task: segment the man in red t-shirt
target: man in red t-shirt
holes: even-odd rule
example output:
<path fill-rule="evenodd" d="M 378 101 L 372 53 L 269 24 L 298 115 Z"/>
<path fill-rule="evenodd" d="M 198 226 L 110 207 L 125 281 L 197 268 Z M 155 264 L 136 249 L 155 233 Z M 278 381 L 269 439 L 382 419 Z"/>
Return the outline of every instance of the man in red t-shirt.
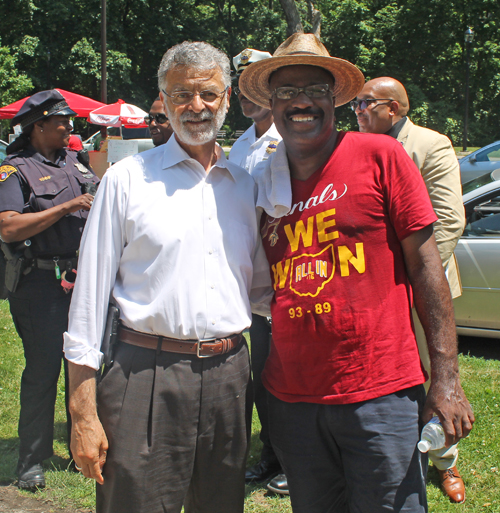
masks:
<path fill-rule="evenodd" d="M 452 301 L 432 231 L 436 218 L 420 173 L 399 143 L 381 135 L 336 132 L 334 109 L 354 98 L 364 84 L 363 74 L 350 62 L 331 57 L 313 34 L 295 34 L 279 47 L 272 58 L 249 66 L 239 79 L 243 94 L 258 105 L 270 105 L 283 142 L 260 173 L 271 177 L 259 191 L 259 203 L 267 207 L 260 226 L 276 292 L 271 307 L 273 319 L 273 342 L 262 379 L 270 392 L 271 440 L 286 474 L 294 513 L 358 512 L 371 513 L 396 510 L 427 512 L 425 489 L 426 457 L 416 449 L 422 425 L 435 415 L 441 419 L 448 446 L 469 433 L 475 419 L 460 384 Z M 421 367 L 411 319 L 412 295 L 428 339 L 433 380 L 426 399 L 423 384 L 427 377 Z M 283 186 L 283 174 L 287 174 L 290 190 L 287 213 L 279 217 L 273 201 L 287 195 L 272 189 L 277 176 Z"/>

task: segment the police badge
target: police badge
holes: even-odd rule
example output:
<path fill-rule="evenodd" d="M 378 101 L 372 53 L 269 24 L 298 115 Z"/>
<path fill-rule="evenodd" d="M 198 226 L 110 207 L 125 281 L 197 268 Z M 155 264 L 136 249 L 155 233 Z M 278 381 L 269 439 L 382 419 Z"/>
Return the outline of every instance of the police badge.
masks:
<path fill-rule="evenodd" d="M 274 152 L 276 152 L 277 146 L 279 143 L 280 142 L 276 140 L 274 141 L 270 141 L 267 148 L 266 149 L 266 153 L 270 154 Z"/>
<path fill-rule="evenodd" d="M 84 165 L 79 162 L 75 163 L 74 162 L 75 167 L 83 174 L 85 174 L 89 173 L 89 169 L 84 166 Z"/>
<path fill-rule="evenodd" d="M 246 49 L 242 52 L 241 53 L 241 64 L 245 65 L 250 59 L 252 55 L 252 51 L 250 49 Z"/>

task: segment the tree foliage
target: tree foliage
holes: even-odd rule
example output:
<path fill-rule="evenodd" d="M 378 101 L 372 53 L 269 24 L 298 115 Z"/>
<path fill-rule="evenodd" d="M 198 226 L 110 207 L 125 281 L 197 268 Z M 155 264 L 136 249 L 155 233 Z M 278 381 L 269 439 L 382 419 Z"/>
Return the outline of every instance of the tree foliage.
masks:
<path fill-rule="evenodd" d="M 156 71 L 162 56 L 169 47 L 185 40 L 204 40 L 220 48 L 232 57 L 247 47 L 273 52 L 285 38 L 291 19 L 285 15 L 284 6 L 294 9 L 305 32 L 315 31 L 321 13 L 321 39 L 332 55 L 354 62 L 368 78 L 389 75 L 401 80 L 408 89 L 411 106 L 410 114 L 414 121 L 447 134 L 458 144 L 463 132 L 466 52 L 463 32 L 470 25 L 476 36 L 471 46 L 469 136 L 470 144 L 481 145 L 500 138 L 499 100 L 500 92 L 500 3 L 496 0 L 434 0 L 425 2 L 411 0 L 268 0 L 107 0 L 107 24 L 108 102 L 121 98 L 147 109 L 157 93 Z M 59 87 L 100 99 L 100 3 L 96 0 L 10 0 L 0 4 L 0 33 L 2 37 L 0 52 L 0 98 L 3 104 L 20 98 L 31 92 L 53 87 Z M 244 128 L 247 123 L 234 100 L 225 126 L 232 131 Z M 346 106 L 338 108 L 337 117 L 340 126 L 356 129 L 355 118 Z"/>

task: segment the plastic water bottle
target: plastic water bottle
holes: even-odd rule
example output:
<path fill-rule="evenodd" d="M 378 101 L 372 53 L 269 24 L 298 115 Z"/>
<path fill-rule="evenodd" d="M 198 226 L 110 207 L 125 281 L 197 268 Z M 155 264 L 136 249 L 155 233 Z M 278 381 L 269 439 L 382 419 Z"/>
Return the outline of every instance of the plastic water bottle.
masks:
<path fill-rule="evenodd" d="M 425 425 L 422 431 L 421 438 L 417 445 L 417 446 L 421 453 L 427 452 L 432 449 L 433 450 L 440 449 L 445 446 L 445 436 L 444 431 L 441 425 L 439 418 L 435 416 Z"/>

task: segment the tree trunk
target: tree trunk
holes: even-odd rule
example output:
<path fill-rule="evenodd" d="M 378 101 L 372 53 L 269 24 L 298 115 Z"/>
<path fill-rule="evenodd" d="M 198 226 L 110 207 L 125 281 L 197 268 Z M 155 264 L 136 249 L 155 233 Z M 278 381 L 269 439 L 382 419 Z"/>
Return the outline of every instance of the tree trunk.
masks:
<path fill-rule="evenodd" d="M 287 37 L 289 37 L 293 34 L 297 32 L 302 32 L 303 34 L 304 30 L 297 7 L 294 0 L 280 0 L 281 5 L 284 12 L 287 23 Z"/>
<path fill-rule="evenodd" d="M 311 0 L 308 0 L 308 15 L 309 21 L 312 27 L 312 33 L 320 40 L 321 20 L 321 13 L 319 10 L 315 9 L 314 5 Z"/>

